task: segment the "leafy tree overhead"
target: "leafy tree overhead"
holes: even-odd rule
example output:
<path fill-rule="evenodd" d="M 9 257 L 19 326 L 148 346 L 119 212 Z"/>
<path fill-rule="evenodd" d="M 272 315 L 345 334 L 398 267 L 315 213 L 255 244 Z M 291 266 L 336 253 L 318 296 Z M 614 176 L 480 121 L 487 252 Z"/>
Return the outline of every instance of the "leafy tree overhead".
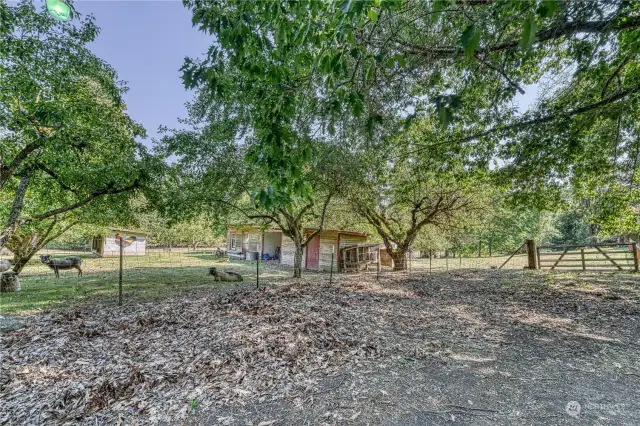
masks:
<path fill-rule="evenodd" d="M 555 205 L 567 183 L 592 182 L 582 189 L 592 195 L 613 186 L 633 186 L 638 162 L 637 136 L 640 21 L 638 2 L 618 1 L 569 2 L 548 0 L 502 1 L 404 0 L 246 2 L 242 0 L 211 2 L 188 0 L 184 3 L 193 11 L 193 23 L 216 38 L 206 58 L 186 61 L 184 68 L 186 86 L 200 88 L 210 104 L 222 104 L 228 116 L 242 117 L 257 141 L 249 157 L 265 167 L 286 191 L 302 191 L 303 183 L 296 185 L 309 151 L 296 149 L 297 135 L 305 127 L 321 134 L 341 134 L 345 115 L 352 118 L 369 138 L 401 119 L 409 126 L 419 117 L 438 118 L 438 124 L 426 138 L 417 137 L 406 154 L 429 156 L 435 143 L 472 148 L 474 158 L 486 166 L 494 159 L 503 172 L 504 182 L 517 188 L 521 199 L 534 200 L 541 207 Z M 534 83 L 540 90 L 539 100 L 523 115 L 513 106 L 514 99 Z M 606 182 L 589 180 L 605 171 Z"/>
<path fill-rule="evenodd" d="M 124 211 L 125 195 L 144 184 L 162 164 L 152 157 L 136 139 L 145 135 L 144 129 L 127 115 L 122 96 L 127 89 L 119 80 L 114 69 L 91 53 L 86 47 L 97 37 L 98 29 L 91 18 L 61 23 L 50 16 L 43 7 L 40 11 L 30 2 L 24 2 L 2 8 L 3 18 L 0 31 L 0 184 L 2 203 L 0 207 L 3 235 L 0 246 L 9 243 L 14 247 L 30 247 L 15 254 L 23 265 L 47 240 L 83 220 L 102 217 L 101 213 Z M 100 199 L 101 210 L 92 209 Z"/>

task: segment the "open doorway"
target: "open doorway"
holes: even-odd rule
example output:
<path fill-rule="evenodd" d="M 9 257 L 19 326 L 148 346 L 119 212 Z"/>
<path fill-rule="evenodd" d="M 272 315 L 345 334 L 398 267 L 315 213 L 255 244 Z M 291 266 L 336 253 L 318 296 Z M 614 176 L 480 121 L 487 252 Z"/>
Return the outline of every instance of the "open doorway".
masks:
<path fill-rule="evenodd" d="M 282 232 L 265 232 L 263 241 L 262 258 L 264 260 L 268 260 L 277 261 L 277 263 L 280 263 L 281 256 L 282 238 Z"/>

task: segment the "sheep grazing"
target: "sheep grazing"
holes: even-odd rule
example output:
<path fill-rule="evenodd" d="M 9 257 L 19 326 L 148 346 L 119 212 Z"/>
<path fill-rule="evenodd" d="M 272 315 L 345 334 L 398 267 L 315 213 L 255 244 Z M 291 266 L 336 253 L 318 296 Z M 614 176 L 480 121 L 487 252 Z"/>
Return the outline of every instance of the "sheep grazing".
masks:
<path fill-rule="evenodd" d="M 18 278 L 18 274 L 13 271 L 9 271 L 0 274 L 0 292 L 9 292 L 20 291 L 21 287 L 20 282 Z"/>
<path fill-rule="evenodd" d="M 217 267 L 212 267 L 208 269 L 210 274 L 214 276 L 214 281 L 231 282 L 240 282 L 244 280 L 241 275 L 235 272 L 223 271 L 217 271 Z"/>
<path fill-rule="evenodd" d="M 48 256 L 40 256 L 41 262 L 45 264 L 51 268 L 54 272 L 56 277 L 59 278 L 59 271 L 62 270 L 72 269 L 74 268 L 78 270 L 78 276 L 82 276 L 82 271 L 81 267 L 82 263 L 82 258 L 74 256 L 60 259 L 54 259 L 47 255 Z"/>
<path fill-rule="evenodd" d="M 0 260 L 0 273 L 7 271 L 13 266 L 16 264 L 13 261 L 9 260 Z"/>

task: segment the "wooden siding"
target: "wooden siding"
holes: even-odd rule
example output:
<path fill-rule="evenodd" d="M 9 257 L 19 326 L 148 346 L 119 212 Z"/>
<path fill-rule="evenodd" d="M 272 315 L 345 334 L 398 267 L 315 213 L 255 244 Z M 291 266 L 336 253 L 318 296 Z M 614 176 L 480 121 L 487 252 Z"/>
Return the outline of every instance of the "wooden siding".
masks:
<path fill-rule="evenodd" d="M 339 242 L 340 247 L 366 242 L 368 236 L 360 235 L 350 235 L 331 230 L 320 233 L 320 243 L 319 270 L 329 271 L 331 267 L 331 260 L 332 248 L 335 248 L 334 257 L 334 271 L 338 271 Z M 262 252 L 262 233 L 258 230 L 234 230 L 229 230 L 229 234 L 236 232 L 236 247 L 240 251 L 240 238 L 243 242 L 242 247 L 245 251 L 257 251 Z M 280 261 L 283 265 L 293 266 L 294 260 L 295 247 L 292 239 L 282 234 Z M 306 268 L 306 247 L 302 255 L 302 267 Z M 276 232 L 278 231 L 268 231 L 268 233 Z"/>
<path fill-rule="evenodd" d="M 245 252 L 261 252 L 261 241 L 262 237 L 261 233 L 257 232 L 247 232 L 244 246 Z"/>
<path fill-rule="evenodd" d="M 327 233 L 321 233 L 320 238 L 320 247 L 319 270 L 330 270 L 331 264 L 332 248 L 336 249 L 335 250 L 334 255 L 334 263 L 333 267 L 336 272 L 337 270 L 337 261 L 338 251 L 339 251 L 337 246 L 338 242 L 338 232 L 329 232 Z"/>
<path fill-rule="evenodd" d="M 293 266 L 294 262 L 295 247 L 292 239 L 284 235 L 282 236 L 281 259 L 281 264 Z M 304 255 L 306 255 L 306 251 L 303 255 L 303 263 L 304 261 Z"/>

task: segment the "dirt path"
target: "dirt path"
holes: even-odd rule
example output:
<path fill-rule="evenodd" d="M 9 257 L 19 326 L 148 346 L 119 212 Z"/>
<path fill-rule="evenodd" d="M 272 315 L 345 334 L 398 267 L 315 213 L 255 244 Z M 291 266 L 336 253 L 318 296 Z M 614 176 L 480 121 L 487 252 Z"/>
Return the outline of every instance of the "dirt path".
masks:
<path fill-rule="evenodd" d="M 122 421 L 126 424 L 218 424 L 239 425 L 340 424 L 403 425 L 450 424 L 637 424 L 640 410 L 635 391 L 640 388 L 639 279 L 628 275 L 555 276 L 517 271 L 459 271 L 447 274 L 386 278 L 380 283 L 355 276 L 342 276 L 332 288 L 311 275 L 308 282 L 284 284 L 265 293 L 247 290 L 224 295 L 202 295 L 117 310 L 79 308 L 53 314 L 0 340 L 3 364 L 0 370 L 0 395 L 7 403 L 0 407 L 0 424 L 63 422 L 94 424 Z"/>

